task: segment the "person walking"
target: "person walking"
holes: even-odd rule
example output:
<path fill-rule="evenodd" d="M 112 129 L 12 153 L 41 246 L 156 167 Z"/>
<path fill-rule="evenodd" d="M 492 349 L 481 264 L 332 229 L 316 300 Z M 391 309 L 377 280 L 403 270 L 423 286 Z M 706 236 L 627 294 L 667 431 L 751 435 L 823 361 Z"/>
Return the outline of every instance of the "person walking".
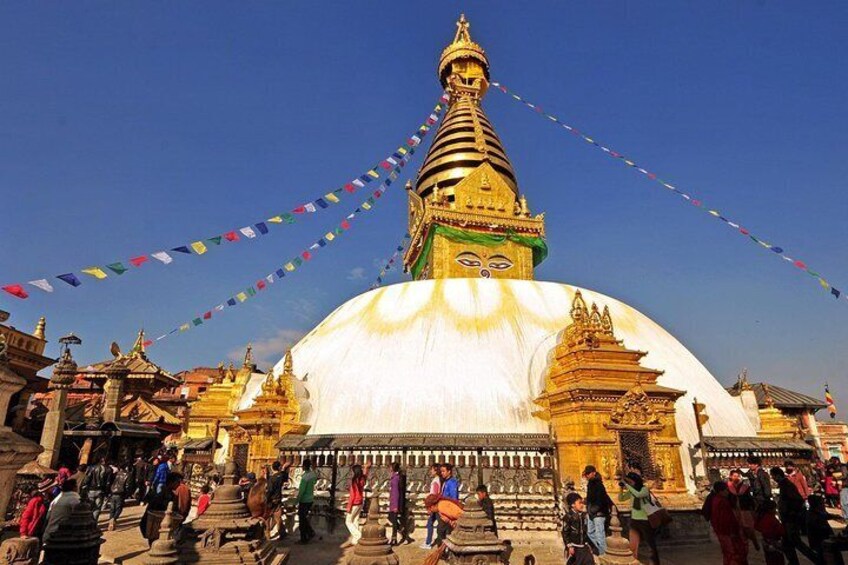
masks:
<path fill-rule="evenodd" d="M 741 470 L 737 469 L 733 469 L 730 473 L 727 485 L 730 495 L 729 499 L 741 528 L 744 538 L 751 541 L 755 549 L 759 551 L 760 547 L 754 527 L 754 509 L 755 503 L 751 492 L 750 485 L 743 480 Z"/>
<path fill-rule="evenodd" d="M 498 535 L 497 521 L 495 514 L 494 504 L 488 492 L 487 486 L 484 484 L 479 484 L 476 489 L 476 495 L 481 508 L 491 522 L 492 524 L 493 532 L 497 538 Z"/>
<path fill-rule="evenodd" d="M 309 520 L 309 514 L 314 502 L 314 490 L 318 477 L 317 473 L 312 470 L 312 464 L 311 459 L 305 458 L 302 464 L 303 475 L 301 477 L 297 498 L 300 535 L 300 544 L 306 544 L 314 538 L 316 534 Z"/>
<path fill-rule="evenodd" d="M 747 544 L 742 536 L 742 531 L 732 504 L 730 500 L 730 492 L 728 486 L 725 482 L 719 481 L 713 484 L 710 511 L 710 524 L 720 544 L 724 565 L 747 565 Z"/>
<path fill-rule="evenodd" d="M 77 507 L 81 502 L 81 497 L 76 491 L 77 486 L 75 478 L 70 478 L 63 482 L 59 496 L 52 502 L 49 508 L 43 536 L 43 545 L 45 552 L 45 563 L 50 562 L 55 562 L 52 558 L 56 556 L 51 556 L 52 545 L 56 540 L 54 539 L 61 525 L 71 518 L 71 516 Z"/>
<path fill-rule="evenodd" d="M 163 455 L 155 466 L 151 480 L 151 488 L 156 495 L 160 495 L 164 492 L 170 470 L 168 463 L 168 455 Z"/>
<path fill-rule="evenodd" d="M 595 563 L 588 531 L 589 520 L 586 511 L 586 502 L 577 492 L 571 492 L 566 497 L 566 510 L 564 515 L 561 534 L 565 547 L 567 565 L 591 565 Z"/>
<path fill-rule="evenodd" d="M 144 459 L 143 454 L 139 453 L 133 465 L 133 471 L 136 488 L 133 494 L 137 502 L 140 503 L 144 500 L 148 484 L 147 485 L 150 464 Z"/>
<path fill-rule="evenodd" d="M 594 465 L 587 465 L 582 473 L 587 482 L 585 504 L 587 508 L 588 528 L 588 535 L 600 555 L 604 555 L 606 551 L 606 524 L 611 512 L 612 501 L 609 497 L 602 479 Z"/>
<path fill-rule="evenodd" d="M 770 500 L 765 503 L 756 510 L 755 529 L 761 535 L 763 540 L 762 547 L 765 559 L 766 565 L 785 565 L 785 560 L 782 545 L 782 541 L 785 534 L 785 529 L 776 516 L 776 504 Z"/>
<path fill-rule="evenodd" d="M 645 541 L 649 548 L 649 560 L 652 565 L 661 565 L 655 537 L 655 533 L 649 522 L 645 506 L 649 503 L 651 496 L 649 489 L 645 486 L 641 475 L 635 472 L 629 472 L 619 484 L 622 489 L 618 497 L 620 501 L 632 500 L 630 529 L 629 534 L 630 547 L 634 555 L 637 555 L 640 544 Z"/>
<path fill-rule="evenodd" d="M 88 469 L 81 491 L 86 493 L 89 500 L 92 506 L 92 510 L 95 521 L 97 521 L 101 512 L 111 487 L 112 477 L 112 471 L 105 457 L 101 457 L 95 465 Z"/>
<path fill-rule="evenodd" d="M 48 510 L 46 494 L 56 484 L 50 479 L 46 479 L 33 490 L 29 499 L 20 518 L 19 529 L 20 538 L 33 537 L 41 539 L 46 522 L 46 518 Z"/>
<path fill-rule="evenodd" d="M 394 546 L 404 542 L 411 543 L 413 540 L 407 535 L 406 520 L 406 478 L 405 474 L 401 472 L 400 464 L 396 462 L 391 463 L 392 475 L 390 481 L 389 509 L 388 516 L 389 521 L 392 525 L 392 533 L 390 545 Z M 398 542 L 398 532 L 401 537 L 400 542 Z"/>
<path fill-rule="evenodd" d="M 281 464 L 279 460 L 272 462 L 271 471 L 268 477 L 267 488 L 268 522 L 268 531 L 269 537 L 281 537 L 285 535 L 282 518 L 283 506 L 282 508 L 283 487 L 289 480 L 289 475 L 288 470 L 290 463 Z M 276 526 L 276 534 L 273 533 Z"/>
<path fill-rule="evenodd" d="M 749 468 L 748 477 L 751 488 L 751 493 L 755 503 L 756 507 L 758 507 L 768 500 L 772 500 L 771 482 L 768 474 L 762 466 L 762 462 L 761 458 L 755 456 L 747 457 L 747 461 Z"/>
<path fill-rule="evenodd" d="M 784 461 L 785 472 L 790 481 L 793 483 L 804 501 L 812 494 L 812 490 L 809 486 L 806 478 L 803 473 L 798 470 L 794 462 L 790 460 Z"/>
<path fill-rule="evenodd" d="M 442 480 L 441 489 L 441 496 L 448 499 L 459 500 L 459 484 L 457 478 L 453 476 L 453 465 L 449 463 L 444 463 L 440 465 L 440 475 Z"/>
<path fill-rule="evenodd" d="M 442 490 L 442 484 L 440 474 L 440 466 L 437 464 L 432 464 L 429 469 L 430 481 L 428 496 L 434 495 L 439 496 Z M 438 512 L 429 512 L 426 528 L 426 537 L 425 542 L 420 545 L 421 549 L 431 549 L 433 544 L 435 526 L 438 520 Z"/>
<path fill-rule="evenodd" d="M 196 516 L 199 517 L 203 515 L 209 507 L 211 503 L 211 497 L 210 493 L 211 489 L 208 484 L 201 485 L 200 494 L 199 498 L 198 496 L 197 511 Z"/>
<path fill-rule="evenodd" d="M 814 563 L 818 565 L 825 565 L 825 560 L 823 549 L 823 542 L 834 535 L 833 530 L 829 523 L 829 517 L 824 500 L 820 495 L 811 495 L 808 499 L 809 505 L 809 509 L 806 516 L 806 523 L 809 546 L 815 557 Z"/>
<path fill-rule="evenodd" d="M 365 489 L 371 464 L 370 462 L 366 462 L 365 466 L 357 464 L 353 465 L 352 470 L 352 476 L 350 486 L 345 518 L 345 523 L 350 535 L 347 545 L 356 545 L 359 541 L 362 535 L 360 521 L 360 517 L 363 509 L 365 498 Z"/>
<path fill-rule="evenodd" d="M 166 482 L 167 488 L 171 493 L 172 499 L 175 503 L 174 509 L 180 516 L 184 522 L 191 510 L 192 502 L 191 493 L 189 487 L 185 482 L 182 474 L 178 472 L 171 472 L 167 477 Z"/>
<path fill-rule="evenodd" d="M 799 565 L 796 549 L 799 550 L 812 561 L 813 555 L 808 546 L 801 541 L 802 521 L 804 517 L 805 505 L 803 499 L 792 481 L 787 477 L 782 469 L 778 467 L 771 467 L 770 475 L 778 485 L 779 495 L 777 504 L 779 517 L 785 529 L 785 535 L 783 539 L 783 550 L 789 565 Z"/>
<path fill-rule="evenodd" d="M 129 482 L 131 477 L 132 467 L 124 466 L 119 468 L 113 479 L 110 489 L 110 497 L 109 502 L 110 506 L 108 531 L 114 531 L 117 520 L 120 516 L 124 506 L 124 502 L 129 493 Z"/>

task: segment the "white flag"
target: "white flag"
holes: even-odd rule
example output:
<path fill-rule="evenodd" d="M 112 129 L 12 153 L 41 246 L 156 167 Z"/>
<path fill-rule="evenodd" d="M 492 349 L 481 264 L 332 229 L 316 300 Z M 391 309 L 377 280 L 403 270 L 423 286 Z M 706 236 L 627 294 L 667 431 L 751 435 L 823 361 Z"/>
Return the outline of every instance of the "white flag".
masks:
<path fill-rule="evenodd" d="M 45 279 L 40 279 L 38 280 L 29 281 L 29 285 L 30 284 L 46 292 L 53 292 L 53 288 L 51 284 Z"/>
<path fill-rule="evenodd" d="M 225 307 L 224 304 L 219 304 L 213 309 L 217 311 L 222 311 L 224 308 Z"/>
<path fill-rule="evenodd" d="M 312 250 L 317 249 L 320 247 L 318 243 L 317 242 L 313 244 L 308 248 Z"/>
<path fill-rule="evenodd" d="M 364 183 L 360 180 L 358 179 L 351 181 L 353 182 L 351 183 L 360 188 L 364 187 Z"/>
<path fill-rule="evenodd" d="M 159 251 L 161 252 L 152 253 L 151 256 L 156 259 L 160 261 L 164 264 L 170 264 L 173 260 L 169 254 L 163 251 Z"/>
<path fill-rule="evenodd" d="M 316 212 L 316 208 L 314 204 L 315 203 L 309 203 L 304 206 L 307 212 L 312 213 Z"/>
<path fill-rule="evenodd" d="M 274 282 L 274 276 L 273 274 L 269 274 L 269 275 L 265 277 L 268 282 L 273 284 Z"/>
<path fill-rule="evenodd" d="M 254 238 L 256 237 L 256 233 L 254 231 L 251 227 L 244 227 L 239 230 L 242 234 L 249 238 Z"/>

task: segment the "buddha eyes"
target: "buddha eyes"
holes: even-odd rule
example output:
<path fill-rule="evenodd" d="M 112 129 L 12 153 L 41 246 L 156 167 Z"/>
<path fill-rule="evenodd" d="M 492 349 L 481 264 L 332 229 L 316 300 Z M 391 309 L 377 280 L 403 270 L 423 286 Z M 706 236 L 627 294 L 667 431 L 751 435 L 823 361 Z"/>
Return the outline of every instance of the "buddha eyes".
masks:
<path fill-rule="evenodd" d="M 456 257 L 456 261 L 465 267 L 474 268 L 484 267 L 484 260 L 472 252 L 463 252 Z M 509 269 L 513 266 L 513 262 L 505 256 L 500 255 L 496 255 L 489 258 L 486 267 L 493 270 L 502 271 Z"/>

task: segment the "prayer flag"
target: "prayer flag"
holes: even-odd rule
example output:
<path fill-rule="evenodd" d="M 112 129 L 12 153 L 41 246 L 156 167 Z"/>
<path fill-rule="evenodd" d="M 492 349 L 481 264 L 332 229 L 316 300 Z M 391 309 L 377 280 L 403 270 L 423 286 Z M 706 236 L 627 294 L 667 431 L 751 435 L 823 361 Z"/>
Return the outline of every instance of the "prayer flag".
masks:
<path fill-rule="evenodd" d="M 341 227 L 337 227 L 334 231 L 335 235 L 337 235 L 338 236 L 343 234 L 344 232 Z"/>
<path fill-rule="evenodd" d="M 302 257 L 307 261 L 311 259 L 311 254 L 309 251 L 305 251 L 303 252 L 302 253 Z"/>
<path fill-rule="evenodd" d="M 365 210 L 370 210 L 371 208 L 371 206 L 366 202 L 365 202 L 360 206 Z"/>
<path fill-rule="evenodd" d="M 225 307 L 224 304 L 219 304 L 213 309 L 217 311 L 222 311 L 224 308 Z"/>
<path fill-rule="evenodd" d="M 321 247 L 325 247 L 327 244 L 326 240 L 323 238 L 322 238 L 318 240 L 317 244 Z"/>
<path fill-rule="evenodd" d="M 13 284 L 11 285 L 7 285 L 2 287 L 3 290 L 12 295 L 16 297 L 21 299 L 25 299 L 29 296 L 23 287 L 19 284 Z"/>
<path fill-rule="evenodd" d="M 190 325 L 187 323 L 180 326 L 179 330 L 182 331 L 186 331 L 190 329 Z"/>
<path fill-rule="evenodd" d="M 230 242 L 234 242 L 240 240 L 238 235 L 235 231 L 231 231 L 224 234 L 224 238 Z"/>
<path fill-rule="evenodd" d="M 100 280 L 107 278 L 107 274 L 103 270 L 98 267 L 93 267 L 89 268 L 80 270 L 84 273 L 94 277 Z"/>
<path fill-rule="evenodd" d="M 251 239 L 256 237 L 256 233 L 254 231 L 251 227 L 244 227 L 239 230 L 242 234 Z"/>
<path fill-rule="evenodd" d="M 363 175 L 358 178 L 366 183 L 370 183 L 373 179 L 367 174 Z"/>
<path fill-rule="evenodd" d="M 314 204 L 315 203 L 309 203 L 304 206 L 307 212 L 312 213 L 316 212 L 316 208 Z"/>
<path fill-rule="evenodd" d="M 408 150 L 404 147 L 403 148 L 402 146 L 397 149 L 397 153 L 401 154 L 403 156 L 407 154 Z"/>
<path fill-rule="evenodd" d="M 29 281 L 29 285 L 30 284 L 46 292 L 53 292 L 53 288 L 51 284 L 45 279 L 39 279 L 37 280 Z"/>
<path fill-rule="evenodd" d="M 368 175 L 374 179 L 379 178 L 380 175 L 376 168 L 369 171 L 368 171 L 367 175 Z"/>
<path fill-rule="evenodd" d="M 841 293 L 840 291 L 833 287 L 831 287 L 830 292 L 838 299 Z M 34 284 L 34 280 L 33 282 L 30 284 Z"/>
<path fill-rule="evenodd" d="M 196 326 L 198 326 L 202 324 L 203 323 L 201 319 L 200 318 L 196 318 L 193 320 L 193 324 Z"/>
<path fill-rule="evenodd" d="M 323 209 L 325 209 L 329 206 L 327 202 L 322 198 L 319 198 L 315 200 L 316 204 Z"/>
<path fill-rule="evenodd" d="M 288 213 L 285 213 L 281 215 L 287 224 L 291 224 L 295 223 L 295 219 L 292 215 Z"/>
<path fill-rule="evenodd" d="M 122 274 L 128 270 L 121 262 L 115 262 L 117 263 L 108 264 L 105 266 L 118 275 Z"/>
<path fill-rule="evenodd" d="M 350 225 L 348 221 L 347 220 L 343 220 L 340 224 L 341 228 L 345 230 L 350 229 Z"/>
<path fill-rule="evenodd" d="M 173 248 L 172 247 L 172 251 L 178 252 L 186 254 L 191 254 L 191 252 L 187 246 L 181 246 Z"/>
<path fill-rule="evenodd" d="M 328 241 L 332 241 L 335 237 L 331 232 L 329 232 L 323 237 Z"/>
<path fill-rule="evenodd" d="M 339 198 L 333 193 L 329 193 L 325 195 L 324 194 L 324 198 L 330 202 L 334 203 L 338 203 L 339 202 Z"/>
<path fill-rule="evenodd" d="M 236 296 L 240 302 L 243 302 L 247 300 L 248 296 L 243 292 L 239 292 Z"/>
<path fill-rule="evenodd" d="M 316 242 L 311 245 L 310 245 L 309 249 L 312 250 L 318 249 L 320 247 L 317 241 Z"/>
<path fill-rule="evenodd" d="M 349 193 L 351 193 L 355 192 L 355 188 L 353 184 L 351 183 L 346 183 L 343 189 Z"/>
<path fill-rule="evenodd" d="M 143 264 L 148 261 L 148 260 L 147 256 L 141 255 L 143 256 L 138 256 L 130 259 L 130 263 L 135 267 L 139 267 Z"/>
<path fill-rule="evenodd" d="M 828 383 L 825 386 L 825 399 L 828 411 L 831 418 L 834 419 L 837 414 L 837 409 L 835 405 L 834 399 L 830 393 Z"/>
<path fill-rule="evenodd" d="M 236 305 L 236 301 L 235 298 L 229 298 L 226 303 L 230 306 L 234 306 Z"/>
<path fill-rule="evenodd" d="M 142 347 L 148 347 L 152 345 L 153 345 L 153 340 L 146 340 L 142 343 Z"/>
<path fill-rule="evenodd" d="M 206 253 L 207 249 L 205 245 L 202 242 L 199 241 L 191 243 L 191 245 L 192 249 L 199 255 Z"/>
<path fill-rule="evenodd" d="M 267 221 L 271 223 L 282 223 L 283 220 L 281 216 L 274 216 L 276 217 L 269 218 Z"/>
<path fill-rule="evenodd" d="M 265 278 L 268 282 L 273 284 L 274 281 L 273 274 L 270 274 L 265 277 Z"/>
<path fill-rule="evenodd" d="M 364 183 L 361 180 L 357 179 L 352 181 L 352 184 L 359 188 L 360 188 L 364 187 Z"/>
<path fill-rule="evenodd" d="M 380 165 L 381 167 L 386 170 L 391 170 L 392 166 L 387 160 L 385 160 L 380 163 Z"/>
<path fill-rule="evenodd" d="M 255 224 L 255 226 L 259 232 L 263 235 L 267 234 L 269 230 L 268 229 L 267 225 L 263 222 L 258 222 L 260 223 Z"/>
<path fill-rule="evenodd" d="M 168 253 L 163 251 L 159 251 L 161 252 L 152 253 L 151 256 L 160 261 L 164 264 L 170 264 L 173 260 Z"/>
<path fill-rule="evenodd" d="M 210 311 L 206 311 L 208 312 L 204 313 L 203 318 L 204 319 L 206 320 L 211 319 L 212 315 L 212 312 Z"/>
<path fill-rule="evenodd" d="M 257 281 L 256 285 L 259 290 L 264 290 L 266 287 L 267 286 L 264 280 L 261 280 Z"/>
<path fill-rule="evenodd" d="M 277 269 L 276 272 L 277 277 L 281 279 L 284 277 L 285 277 L 285 272 L 282 270 L 284 269 Z"/>
<path fill-rule="evenodd" d="M 286 264 L 285 263 L 284 267 L 287 271 L 291 272 L 295 270 L 295 266 L 290 262 Z"/>
<path fill-rule="evenodd" d="M 248 287 L 246 290 L 248 295 L 251 296 L 251 297 L 256 295 L 256 290 L 252 287 Z"/>
<path fill-rule="evenodd" d="M 56 277 L 73 286 L 77 287 L 81 285 L 81 281 L 72 273 L 65 274 L 59 275 Z"/>
<path fill-rule="evenodd" d="M 295 257 L 292 261 L 297 267 L 301 266 L 303 262 L 300 257 Z"/>
<path fill-rule="evenodd" d="M 306 210 L 305 206 L 301 206 L 292 210 L 293 213 L 298 214 L 302 214 L 306 212 Z"/>
<path fill-rule="evenodd" d="M 208 239 L 209 242 L 215 245 L 220 245 L 222 240 L 222 236 L 216 236 Z"/>

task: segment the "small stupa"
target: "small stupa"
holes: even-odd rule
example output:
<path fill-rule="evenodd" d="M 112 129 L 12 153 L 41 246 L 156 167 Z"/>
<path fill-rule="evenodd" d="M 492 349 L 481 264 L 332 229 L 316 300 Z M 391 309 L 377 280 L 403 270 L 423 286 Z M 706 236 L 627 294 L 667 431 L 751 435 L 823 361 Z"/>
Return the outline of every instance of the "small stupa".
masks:
<path fill-rule="evenodd" d="M 373 499 L 370 505 L 365 526 L 362 531 L 362 536 L 357 544 L 347 565 L 399 565 L 399 559 L 389 544 L 386 534 L 386 527 L 380 523 L 380 514 L 378 501 Z"/>
<path fill-rule="evenodd" d="M 230 459 L 225 467 L 224 484 L 217 488 L 211 504 L 205 513 L 186 526 L 185 536 L 178 545 L 179 563 L 201 563 L 205 565 L 229 565 L 236 563 L 247 565 L 283 565 L 286 555 L 278 554 L 266 535 L 264 521 L 260 518 L 252 518 L 245 501 L 241 499 L 237 481 L 236 464 Z"/>
<path fill-rule="evenodd" d="M 611 534 L 606 539 L 607 545 L 607 549 L 604 555 L 599 558 L 602 565 L 639 565 L 639 561 L 634 557 L 628 540 L 622 536 L 622 529 L 617 510 L 613 505 L 613 509 L 610 521 L 610 526 Z"/>
<path fill-rule="evenodd" d="M 463 512 L 460 516 L 452 533 L 447 536 L 445 544 L 450 551 L 449 563 L 460 565 L 481 565 L 502 563 L 501 557 L 506 550 L 506 545 L 494 534 L 494 525 L 482 509 L 476 497 L 471 497 L 466 504 Z"/>
<path fill-rule="evenodd" d="M 144 561 L 144 565 L 177 565 L 179 562 L 179 558 L 175 539 L 174 538 L 173 502 L 169 502 L 164 516 L 161 522 L 159 532 L 159 538 L 153 542 L 149 551 Z"/>

